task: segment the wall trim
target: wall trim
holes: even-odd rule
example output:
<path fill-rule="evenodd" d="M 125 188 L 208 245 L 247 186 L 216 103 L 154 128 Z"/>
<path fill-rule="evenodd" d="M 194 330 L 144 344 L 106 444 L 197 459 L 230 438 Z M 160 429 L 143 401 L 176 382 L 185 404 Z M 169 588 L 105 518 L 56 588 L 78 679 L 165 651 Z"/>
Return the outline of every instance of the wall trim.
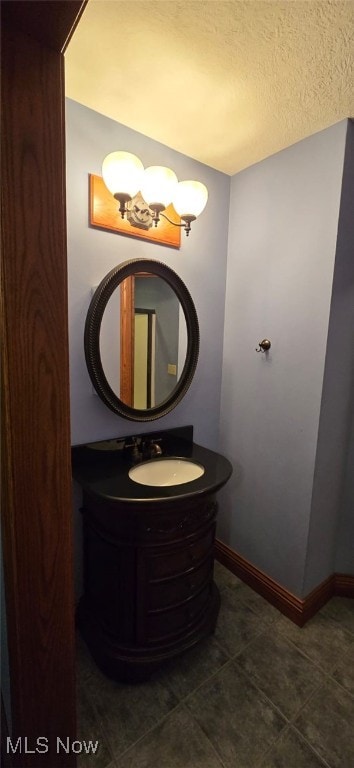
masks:
<path fill-rule="evenodd" d="M 334 595 L 340 596 L 354 598 L 354 575 L 347 574 L 335 573 L 334 576 L 335 583 L 334 586 Z"/>
<path fill-rule="evenodd" d="M 299 598 L 218 539 L 215 540 L 215 558 L 233 573 L 252 588 L 296 624 L 301 627 L 334 595 L 346 596 L 354 598 L 354 576 L 343 574 L 333 574 L 314 589 L 303 599 Z"/>

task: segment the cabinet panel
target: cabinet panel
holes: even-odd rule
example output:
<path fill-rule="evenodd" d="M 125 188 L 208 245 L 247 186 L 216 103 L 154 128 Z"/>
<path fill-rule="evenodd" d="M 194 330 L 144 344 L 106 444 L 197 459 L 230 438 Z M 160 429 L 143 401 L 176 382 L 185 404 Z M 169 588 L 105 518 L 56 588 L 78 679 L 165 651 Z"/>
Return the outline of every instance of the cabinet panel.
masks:
<path fill-rule="evenodd" d="M 172 542 L 183 541 L 185 537 L 204 528 L 210 523 L 216 519 L 217 505 L 215 501 L 208 498 L 199 501 L 190 502 L 176 509 L 165 505 L 163 509 L 160 508 L 150 513 L 145 519 L 142 517 L 139 523 L 139 537 L 140 541 L 154 544 Z"/>
<path fill-rule="evenodd" d="M 160 550 L 144 550 L 146 574 L 148 581 L 165 577 L 172 575 L 182 574 L 189 569 L 202 561 L 210 553 L 213 546 L 215 530 L 214 523 L 204 534 L 197 539 L 193 539 L 182 546 L 171 548 L 164 548 Z"/>
<path fill-rule="evenodd" d="M 208 603 L 211 591 L 211 587 L 209 583 L 193 598 L 189 599 L 179 606 L 169 609 L 152 612 L 148 612 L 147 621 L 147 642 L 165 641 L 184 630 L 191 628 L 193 624 L 198 618 Z"/>
<path fill-rule="evenodd" d="M 134 601 L 130 598 L 135 592 L 136 586 L 135 549 L 116 545 L 102 536 L 86 521 L 84 528 L 85 601 L 89 603 L 97 618 L 108 631 L 115 634 L 123 642 L 133 641 L 135 630 L 135 614 Z"/>
<path fill-rule="evenodd" d="M 182 576 L 175 577 L 153 582 L 149 582 L 147 586 L 147 603 L 148 609 L 159 608 L 170 606 L 185 600 L 192 595 L 199 591 L 203 584 L 211 580 L 213 565 L 212 554 L 198 567 L 189 569 L 187 573 Z"/>

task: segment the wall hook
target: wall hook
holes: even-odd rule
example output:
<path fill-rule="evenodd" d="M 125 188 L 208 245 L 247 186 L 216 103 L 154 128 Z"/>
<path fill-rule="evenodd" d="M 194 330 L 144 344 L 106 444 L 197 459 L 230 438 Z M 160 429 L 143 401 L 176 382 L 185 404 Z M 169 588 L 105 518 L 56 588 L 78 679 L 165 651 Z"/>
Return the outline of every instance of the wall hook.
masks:
<path fill-rule="evenodd" d="M 263 340 L 259 342 L 259 348 L 254 351 L 259 352 L 265 353 L 267 350 L 268 352 L 271 346 L 271 342 L 267 339 L 263 339 Z"/>

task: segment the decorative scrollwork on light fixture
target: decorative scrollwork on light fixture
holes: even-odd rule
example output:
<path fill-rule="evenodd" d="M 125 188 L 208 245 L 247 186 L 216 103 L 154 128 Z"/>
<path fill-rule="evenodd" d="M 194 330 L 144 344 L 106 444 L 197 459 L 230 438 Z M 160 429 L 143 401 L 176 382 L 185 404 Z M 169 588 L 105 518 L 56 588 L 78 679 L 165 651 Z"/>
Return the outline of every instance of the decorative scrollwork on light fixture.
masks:
<path fill-rule="evenodd" d="M 187 236 L 190 234 L 191 224 L 204 209 L 208 198 L 208 190 L 203 183 L 192 180 L 178 182 L 177 176 L 171 169 L 161 166 L 151 166 L 145 169 L 139 158 L 131 153 L 123 151 L 116 151 L 107 155 L 103 162 L 102 169 L 102 175 L 104 183 L 115 199 L 119 201 L 119 209 L 122 219 L 126 217 L 131 224 L 146 229 L 153 225 L 157 226 L 161 217 L 165 218 L 170 224 L 184 228 Z M 163 212 L 171 202 L 183 223 L 175 222 L 168 217 Z M 140 205 L 139 212 L 132 207 L 132 200 L 139 194 Z M 147 212 L 147 208 L 150 212 L 150 218 Z M 141 221 L 138 225 L 139 214 Z"/>

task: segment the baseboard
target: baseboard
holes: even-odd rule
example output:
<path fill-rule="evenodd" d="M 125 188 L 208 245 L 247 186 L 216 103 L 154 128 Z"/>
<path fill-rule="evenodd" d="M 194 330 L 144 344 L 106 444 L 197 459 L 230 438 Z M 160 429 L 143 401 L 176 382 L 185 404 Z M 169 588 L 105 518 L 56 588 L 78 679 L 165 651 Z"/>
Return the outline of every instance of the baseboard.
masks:
<path fill-rule="evenodd" d="M 334 595 L 340 596 L 354 598 L 354 575 L 344 574 L 335 573 L 334 578 Z"/>
<path fill-rule="evenodd" d="M 215 543 L 215 556 L 217 560 L 252 588 L 296 624 L 302 626 L 334 595 L 354 597 L 354 576 L 342 574 L 334 574 L 329 577 L 303 599 L 299 598 L 274 580 L 225 544 L 217 539 Z"/>

